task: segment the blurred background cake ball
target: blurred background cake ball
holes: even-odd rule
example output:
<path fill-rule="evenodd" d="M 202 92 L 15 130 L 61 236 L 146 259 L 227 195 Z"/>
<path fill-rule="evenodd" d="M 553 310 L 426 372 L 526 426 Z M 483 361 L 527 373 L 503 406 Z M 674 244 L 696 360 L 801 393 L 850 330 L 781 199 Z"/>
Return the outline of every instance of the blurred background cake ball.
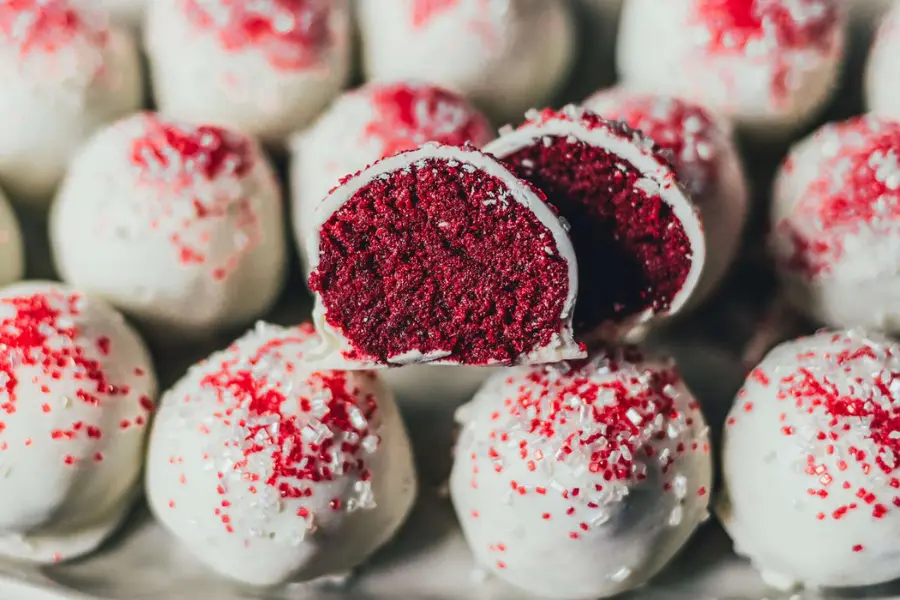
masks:
<path fill-rule="evenodd" d="M 794 147 L 782 166 L 775 183 L 771 221 L 771 245 L 787 298 L 798 311 L 820 322 L 836 327 L 861 327 L 893 333 L 900 332 L 900 196 L 900 122 L 869 115 L 824 126 Z"/>
<path fill-rule="evenodd" d="M 306 125 L 340 92 L 349 76 L 351 63 L 351 25 L 347 0 L 256 0 L 252 2 L 228 0 L 155 0 L 150 4 L 146 27 L 146 42 L 155 94 L 159 111 L 177 118 L 229 127 L 253 134 L 270 144 L 280 145 L 293 131 Z"/>
<path fill-rule="evenodd" d="M 865 78 L 865 90 L 869 110 L 900 121 L 900 59 L 900 10 L 900 2 L 896 2 L 888 15 L 883 19 L 877 32 L 866 69 Z"/>
<path fill-rule="evenodd" d="M 22 278 L 25 270 L 25 256 L 22 232 L 17 217 L 5 195 L 0 190 L 0 286 L 8 285 Z"/>
<path fill-rule="evenodd" d="M 673 0 L 662 2 L 655 0 L 626 0 L 623 10 L 617 56 L 618 67 L 623 81 L 638 90 L 680 97 L 702 104 L 735 120 L 739 126 L 761 138 L 781 139 L 804 125 L 822 109 L 836 88 L 843 58 L 846 20 L 838 0 Z"/>
<path fill-rule="evenodd" d="M 455 89 L 469 97 L 495 120 L 519 120 L 526 109 L 547 105 L 566 80 L 575 55 L 575 33 L 567 2 L 556 0 L 381 0 L 360 2 L 357 7 L 361 32 L 364 69 L 368 79 L 382 80 L 421 79 Z"/>
<path fill-rule="evenodd" d="M 85 8 L 72 0 L 10 0 L 0 3 L 0 153 L 0 185 L 13 200 L 38 208 L 46 207 L 75 149 L 96 129 L 139 108 L 143 95 L 141 68 L 136 45 L 130 34 L 110 26 L 104 12 Z"/>
<path fill-rule="evenodd" d="M 116 23 L 136 29 L 141 25 L 146 7 L 151 3 L 157 0 L 76 0 L 83 6 L 106 11 Z"/>
<path fill-rule="evenodd" d="M 706 236 L 707 258 L 699 284 L 688 305 L 695 306 L 712 293 L 726 274 L 739 248 L 748 212 L 748 186 L 739 155 L 733 139 L 731 127 L 725 120 L 696 104 L 678 99 L 634 92 L 623 86 L 597 92 L 584 103 L 584 107 L 605 118 L 623 121 L 648 136 L 664 151 L 668 151 L 677 175 L 700 211 Z"/>
<path fill-rule="evenodd" d="M 3 348 L 0 369 L 4 383 L 0 398 L 0 555 L 48 564 L 74 558 L 93 550 L 111 534 L 127 514 L 136 495 L 143 461 L 145 435 L 156 397 L 156 382 L 149 354 L 138 336 L 117 312 L 101 300 L 57 283 L 27 282 L 0 289 L 0 342 Z"/>
<path fill-rule="evenodd" d="M 411 510 L 416 493 L 416 478 L 408 436 L 393 397 L 372 371 L 316 371 L 305 358 L 319 343 L 311 326 L 284 328 L 259 323 L 256 329 L 188 371 L 164 396 L 152 432 L 147 461 L 146 490 L 151 509 L 159 521 L 199 559 L 221 574 L 252 585 L 266 586 L 348 573 L 393 536 Z"/>
<path fill-rule="evenodd" d="M 75 157 L 51 212 L 51 240 L 55 262 L 63 279 L 105 298 L 142 324 L 156 341 L 175 341 L 204 336 L 249 322 L 266 310 L 275 301 L 283 280 L 286 257 L 282 201 L 275 175 L 256 142 L 248 136 L 212 126 L 196 126 L 145 113 L 120 121 L 97 134 Z"/>

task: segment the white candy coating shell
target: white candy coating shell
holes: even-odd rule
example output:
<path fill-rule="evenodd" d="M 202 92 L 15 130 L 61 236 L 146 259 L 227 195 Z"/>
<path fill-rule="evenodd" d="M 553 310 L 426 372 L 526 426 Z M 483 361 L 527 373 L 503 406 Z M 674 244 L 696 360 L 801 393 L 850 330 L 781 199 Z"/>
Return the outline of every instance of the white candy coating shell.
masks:
<path fill-rule="evenodd" d="M 870 111 L 891 118 L 900 119 L 900 62 L 898 58 L 900 54 L 900 2 L 896 2 L 891 11 L 882 21 L 866 67 L 865 80 L 866 100 Z"/>

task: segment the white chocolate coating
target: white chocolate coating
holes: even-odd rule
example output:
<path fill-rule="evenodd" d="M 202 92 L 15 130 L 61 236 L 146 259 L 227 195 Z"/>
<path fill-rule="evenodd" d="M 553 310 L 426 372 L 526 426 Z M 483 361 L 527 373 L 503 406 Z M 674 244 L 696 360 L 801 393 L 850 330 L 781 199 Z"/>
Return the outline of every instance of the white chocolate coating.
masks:
<path fill-rule="evenodd" d="M 723 464 L 725 490 L 716 511 L 735 543 L 735 551 L 750 558 L 769 584 L 786 589 L 798 584 L 814 587 L 863 586 L 900 578 L 900 541 L 895 534 L 900 522 L 898 422 L 900 402 L 900 346 L 880 336 L 854 332 L 822 332 L 779 345 L 750 373 L 732 408 L 724 433 Z"/>
<path fill-rule="evenodd" d="M 825 125 L 793 148 L 781 168 L 774 186 L 771 222 L 771 247 L 787 298 L 798 311 L 833 327 L 860 327 L 892 333 L 900 332 L 900 217 L 896 208 L 900 200 L 900 123 L 873 116 L 865 116 L 844 122 Z"/>
<path fill-rule="evenodd" d="M 21 279 L 24 275 L 25 265 L 24 248 L 21 229 L 17 217 L 5 195 L 0 190 L 0 286 L 5 286 Z"/>
<path fill-rule="evenodd" d="M 617 55 L 618 70 L 623 81 L 636 90 L 679 97 L 698 103 L 732 118 L 738 126 L 756 136 L 773 139 L 786 137 L 812 119 L 828 101 L 836 87 L 844 52 L 846 20 L 838 0 L 749 0 L 742 2 L 711 2 L 707 0 L 625 0 L 620 28 Z"/>
<path fill-rule="evenodd" d="M 286 256 L 282 201 L 273 171 L 256 143 L 246 136 L 213 127 L 197 127 L 145 113 L 120 121 L 96 135 L 76 156 L 51 212 L 51 241 L 55 262 L 63 279 L 102 296 L 144 325 L 157 341 L 168 342 L 204 337 L 226 328 L 245 325 L 274 303 L 284 278 Z"/>
<path fill-rule="evenodd" d="M 137 493 L 147 426 L 156 396 L 156 381 L 149 354 L 138 336 L 117 312 L 103 302 L 53 282 L 25 282 L 0 290 L 0 338 L 5 349 L 0 365 L 5 383 L 0 399 L 0 554 L 45 564 L 74 558 L 93 550 L 117 528 Z"/>
<path fill-rule="evenodd" d="M 712 471 L 707 429 L 698 404 L 684 384 L 671 361 L 645 357 L 633 347 L 595 353 L 588 362 L 575 366 L 518 367 L 496 373 L 456 416 L 463 427 L 455 451 L 455 460 L 450 481 L 451 496 L 466 539 L 478 563 L 500 578 L 538 596 L 571 600 L 591 600 L 637 588 L 660 570 L 684 544 L 707 515 Z"/>
<path fill-rule="evenodd" d="M 348 572 L 392 537 L 412 507 L 417 487 L 409 441 L 393 398 L 373 372 L 315 371 L 304 357 L 318 344 L 309 325 L 286 329 L 260 323 L 256 329 L 194 367 L 164 395 L 151 435 L 146 474 L 147 497 L 157 519 L 203 562 L 222 574 L 252 585 L 266 586 Z"/>
<path fill-rule="evenodd" d="M 605 118 L 624 121 L 631 127 L 641 131 L 669 153 L 679 179 L 700 211 L 706 240 L 706 260 L 699 283 L 689 302 L 689 306 L 696 306 L 713 292 L 726 274 L 739 248 L 748 211 L 749 193 L 746 178 L 729 123 L 700 106 L 683 100 L 635 92 L 621 86 L 598 92 L 585 101 L 583 106 Z"/>
<path fill-rule="evenodd" d="M 454 0 L 439 2 L 428 0 L 379 0 L 359 2 L 357 8 L 362 39 L 364 69 L 368 79 L 383 81 L 422 79 L 457 90 L 470 98 L 493 118 L 501 121 L 518 120 L 527 109 L 547 104 L 565 81 L 573 62 L 575 53 L 575 32 L 567 2 L 540 0 Z"/>
<path fill-rule="evenodd" d="M 878 30 L 869 58 L 865 75 L 865 89 L 867 104 L 870 111 L 900 121 L 900 63 L 898 59 L 900 55 L 900 2 L 896 2 L 891 10 L 884 18 Z"/>
<path fill-rule="evenodd" d="M 146 25 L 146 44 L 157 103 L 161 112 L 183 120 L 221 125 L 256 135 L 268 144 L 281 145 L 292 132 L 307 125 L 340 92 L 349 76 L 351 56 L 351 24 L 346 0 L 318 0 L 302 3 L 267 0 L 251 3 L 220 0 L 154 0 L 149 7 Z M 251 24 L 265 31 L 252 38 L 246 31 Z M 292 25 L 286 31 L 279 30 L 286 22 Z"/>
<path fill-rule="evenodd" d="M 142 72 L 136 44 L 131 34 L 109 26 L 104 14 L 75 7 L 74 0 L 55 0 L 47 4 L 30 1 L 0 6 L 0 114 L 0 185 L 13 200 L 40 209 L 46 208 L 71 156 L 90 135 L 105 124 L 139 109 L 143 98 Z M 68 15 L 75 25 L 63 26 Z M 35 18 L 37 11 L 44 11 L 44 18 Z"/>

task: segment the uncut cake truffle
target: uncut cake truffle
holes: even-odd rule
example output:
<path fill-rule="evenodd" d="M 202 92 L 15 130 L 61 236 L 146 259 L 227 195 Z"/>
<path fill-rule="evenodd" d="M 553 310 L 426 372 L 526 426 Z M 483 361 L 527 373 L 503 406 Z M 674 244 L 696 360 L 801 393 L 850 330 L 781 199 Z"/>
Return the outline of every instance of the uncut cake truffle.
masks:
<path fill-rule="evenodd" d="M 510 368 L 492 375 L 470 403 L 459 410 L 456 417 L 462 425 L 450 480 L 450 493 L 466 539 L 478 563 L 503 580 L 539 596 L 571 600 L 587 600 L 614 595 L 640 586 L 665 566 L 707 516 L 711 479 L 711 458 L 706 426 L 698 405 L 671 361 L 644 355 L 634 347 L 595 351 L 588 360 L 570 364 Z"/>
<path fill-rule="evenodd" d="M 837 0 L 625 0 L 620 28 L 617 55 L 618 69 L 624 82 L 637 90 L 685 98 L 731 117 L 739 126 L 758 136 L 773 139 L 785 137 L 812 119 L 824 106 L 836 88 L 844 53 L 846 19 Z"/>
<path fill-rule="evenodd" d="M 567 77 L 575 56 L 575 32 L 568 2 L 537 0 L 380 0 L 357 2 L 365 75 L 371 80 L 392 81 L 412 78 L 425 80 L 457 90 L 470 98 L 494 119 L 504 120 L 518 119 L 528 108 L 549 103 Z"/>
<path fill-rule="evenodd" d="M 865 89 L 868 108 L 874 112 L 900 121 L 900 63 L 896 60 L 900 54 L 900 2 L 896 2 L 879 27 L 866 69 L 865 78 Z"/>
<path fill-rule="evenodd" d="M 0 115 L 0 185 L 14 201 L 42 209 L 48 204 L 72 154 L 96 129 L 139 108 L 143 96 L 141 70 L 136 45 L 129 33 L 110 27 L 103 13 L 76 5 L 74 0 L 16 0 L 0 2 Z"/>
<path fill-rule="evenodd" d="M 0 371 L 4 382 L 0 396 L 0 555 L 46 564 L 74 558 L 94 550 L 115 530 L 129 510 L 137 493 L 147 426 L 156 396 L 156 382 L 149 354 L 138 336 L 116 311 L 98 299 L 54 282 L 27 282 L 0 289 Z"/>
<path fill-rule="evenodd" d="M 705 259 L 705 241 L 699 215 L 666 157 L 647 137 L 619 122 L 608 121 L 591 112 L 570 105 L 561 111 L 530 112 L 526 123 L 515 130 L 502 131 L 499 138 L 485 147 L 485 151 L 497 156 L 515 172 L 544 192 L 548 200 L 568 222 L 579 268 L 579 295 L 574 318 L 575 328 L 582 336 L 615 339 L 651 319 L 678 313 L 697 286 Z"/>
<path fill-rule="evenodd" d="M 278 146 L 294 131 L 308 124 L 344 87 L 350 72 L 351 25 L 347 0 L 257 0 L 253 2 L 226 0 L 155 0 L 148 5 L 145 37 L 156 101 L 161 112 L 177 118 L 234 128 L 258 136 L 267 143 Z"/>
<path fill-rule="evenodd" d="M 164 395 L 152 432 L 147 461 L 146 490 L 151 509 L 159 521 L 202 561 L 221 574 L 252 585 L 267 586 L 348 572 L 391 538 L 411 509 L 417 485 L 409 442 L 394 399 L 372 371 L 317 371 L 304 359 L 318 343 L 310 326 L 283 328 L 260 323 L 256 329 L 194 367 Z"/>
<path fill-rule="evenodd" d="M 735 543 L 735 551 L 749 558 L 770 585 L 786 589 L 798 584 L 810 587 L 844 587 L 877 584 L 900 577 L 900 541 L 895 534 L 900 522 L 900 355 L 900 346 L 880 336 L 855 331 L 823 332 L 779 345 L 750 373 L 733 406 L 725 429 L 723 453 L 724 494 L 716 511 Z"/>
<path fill-rule="evenodd" d="M 346 179 L 317 206 L 307 242 L 311 289 L 315 295 L 313 319 L 323 341 L 314 358 L 330 368 L 360 368 L 421 363 L 483 365 L 555 361 L 581 357 L 585 353 L 573 338 L 571 322 L 578 289 L 574 252 L 560 219 L 537 190 L 510 172 L 493 157 L 472 148 L 431 144 L 384 159 Z"/>
<path fill-rule="evenodd" d="M 220 329 L 244 325 L 266 310 L 275 299 L 283 282 L 286 248 L 283 230 L 283 206 L 275 176 L 256 142 L 244 135 L 212 126 L 186 124 L 146 112 L 120 121 L 97 134 L 75 157 L 51 212 L 50 232 L 54 259 L 63 279 L 102 296 L 144 325 L 158 342 L 207 337 Z"/>
<path fill-rule="evenodd" d="M 661 150 L 668 151 L 677 175 L 701 213 L 708 252 L 702 276 L 690 303 L 694 306 L 713 292 L 727 272 L 739 247 L 748 211 L 748 186 L 729 123 L 699 105 L 674 98 L 634 92 L 623 86 L 598 92 L 585 101 L 584 107 L 608 119 L 622 121 L 650 137 Z"/>
<path fill-rule="evenodd" d="M 787 299 L 801 313 L 835 327 L 861 327 L 893 333 L 900 331 L 900 210 L 900 122 L 870 115 L 826 125 L 794 147 L 782 166 L 775 183 L 771 222 L 771 245 Z"/>

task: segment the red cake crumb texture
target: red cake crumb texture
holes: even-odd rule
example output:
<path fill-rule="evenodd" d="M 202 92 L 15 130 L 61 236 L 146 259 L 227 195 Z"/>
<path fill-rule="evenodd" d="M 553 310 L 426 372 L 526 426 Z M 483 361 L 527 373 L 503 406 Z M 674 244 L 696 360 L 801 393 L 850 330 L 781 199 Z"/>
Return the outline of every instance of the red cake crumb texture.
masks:
<path fill-rule="evenodd" d="M 548 343 L 563 327 L 562 314 L 569 291 L 568 264 L 558 251 L 551 233 L 531 211 L 516 201 L 505 183 L 468 164 L 442 159 L 426 159 L 371 180 L 330 217 L 320 230 L 320 263 L 310 278 L 310 288 L 323 298 L 328 323 L 343 333 L 363 357 L 385 364 L 393 357 L 417 351 L 427 355 L 440 354 L 463 364 L 513 363 L 525 354 Z"/>
<path fill-rule="evenodd" d="M 79 39 L 85 40 L 90 44 L 100 48 L 106 44 L 108 37 L 108 30 L 102 20 L 88 20 L 75 8 L 70 0 L 4 0 L 0 5 L 0 44 L 17 46 L 22 55 L 37 52 L 52 54 L 60 51 Z"/>
<path fill-rule="evenodd" d="M 143 116 L 143 134 L 134 139 L 131 146 L 131 162 L 138 169 L 141 182 L 159 188 L 158 204 L 146 208 L 151 227 L 166 235 L 178 252 L 180 262 L 185 265 L 210 264 L 208 254 L 212 236 L 211 229 L 220 219 L 235 219 L 235 225 L 244 235 L 235 237 L 235 249 L 224 258 L 209 266 L 214 279 L 225 279 L 238 265 L 242 257 L 258 245 L 261 235 L 258 219 L 250 197 L 229 190 L 240 189 L 241 180 L 251 172 L 254 166 L 254 152 L 250 140 L 243 136 L 214 126 L 196 126 L 166 122 L 152 113 Z"/>
<path fill-rule="evenodd" d="M 783 268 L 810 279 L 828 275 L 835 263 L 844 257 L 844 241 L 858 234 L 874 238 L 900 235 L 900 123 L 871 116 L 863 116 L 824 128 L 816 134 L 822 147 L 815 169 L 818 174 L 802 193 L 789 216 L 776 224 L 776 235 L 784 236 L 791 242 L 792 250 L 782 261 Z M 810 167 L 790 162 L 785 167 L 787 177 L 797 168 L 805 169 Z"/>
<path fill-rule="evenodd" d="M 575 315 L 576 332 L 589 333 L 610 322 L 618 322 L 649 309 L 658 312 L 666 311 L 686 281 L 692 265 L 692 246 L 684 227 L 669 205 L 658 196 L 650 196 L 636 185 L 643 176 L 632 165 L 606 149 L 588 144 L 573 137 L 547 136 L 503 159 L 521 176 L 543 191 L 550 202 L 568 222 L 579 266 L 579 294 Z M 652 149 L 653 144 L 622 124 L 605 120 L 586 111 L 578 117 L 588 128 L 606 128 L 655 152 L 657 161 L 667 164 L 665 157 Z M 570 119 L 569 114 L 547 110 L 530 120 L 527 125 L 537 124 L 550 119 Z"/>
<path fill-rule="evenodd" d="M 57 424 L 48 437 L 58 443 L 79 439 L 99 439 L 109 432 L 98 412 L 96 422 L 76 421 L 63 425 L 65 419 L 58 414 L 66 408 L 50 390 L 62 381 L 73 382 L 78 387 L 71 399 L 64 402 L 78 402 L 101 408 L 105 404 L 130 395 L 130 388 L 111 379 L 98 358 L 114 351 L 108 338 L 87 339 L 73 323 L 73 318 L 80 314 L 85 300 L 75 293 L 49 292 L 0 299 L 0 311 L 4 316 L 0 321 L 0 345 L 5 349 L 0 355 L 0 378 L 3 382 L 0 388 L 0 452 L 8 450 L 10 444 L 2 439 L 7 426 L 3 416 L 15 416 L 21 401 L 41 402 L 41 412 Z M 120 429 L 146 425 L 148 413 L 154 409 L 150 397 L 141 396 L 135 407 L 136 416 L 125 426 L 119 424 Z M 25 369 L 33 369 L 38 373 L 31 378 L 32 392 L 38 386 L 45 399 L 37 397 L 19 398 L 20 377 Z M 65 464 L 74 465 L 83 460 L 99 462 L 104 458 L 101 453 L 83 457 L 66 454 L 62 459 Z M 24 446 L 31 447 L 35 439 L 26 438 Z"/>
<path fill-rule="evenodd" d="M 368 138 L 374 138 L 382 143 L 382 157 L 392 156 L 402 151 L 414 149 L 427 142 L 435 142 L 459 147 L 468 142 L 480 147 L 493 137 L 490 123 L 463 98 L 452 92 L 436 86 L 398 83 L 371 87 L 371 101 L 374 106 L 375 116 L 366 128 L 364 135 Z"/>
<path fill-rule="evenodd" d="M 314 67 L 320 60 L 322 54 L 333 42 L 330 21 L 332 14 L 332 0 L 269 0 L 265 2 L 248 2 L 244 0 L 183 0 L 186 13 L 198 28 L 215 30 L 225 50 L 236 52 L 255 48 L 264 52 L 270 64 L 277 69 L 288 70 L 300 70 Z"/>

